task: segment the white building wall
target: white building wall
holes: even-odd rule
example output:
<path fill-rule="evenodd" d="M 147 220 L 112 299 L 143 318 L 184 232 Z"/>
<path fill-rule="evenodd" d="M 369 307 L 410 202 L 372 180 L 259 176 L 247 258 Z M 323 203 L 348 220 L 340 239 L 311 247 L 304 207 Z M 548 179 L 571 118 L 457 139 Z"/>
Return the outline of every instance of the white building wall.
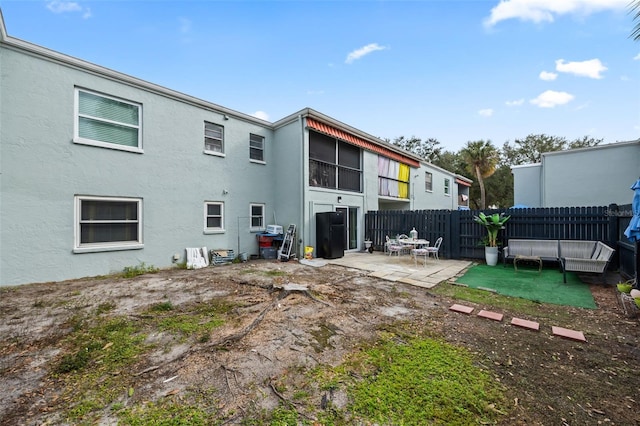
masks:
<path fill-rule="evenodd" d="M 516 205 L 520 204 L 533 208 L 542 206 L 541 193 L 541 177 L 542 165 L 539 163 L 512 167 L 512 171 L 514 183 L 514 204 Z"/>
<path fill-rule="evenodd" d="M 434 187 L 432 193 L 424 193 L 424 169 L 411 169 L 411 199 L 386 199 L 378 195 L 377 153 L 362 150 L 362 193 L 309 187 L 308 160 L 309 131 L 304 127 L 304 115 L 312 112 L 308 109 L 274 124 L 92 64 L 8 37 L 0 20 L 0 285 L 62 280 L 120 272 L 124 267 L 145 264 L 165 268 L 185 259 L 185 247 L 203 247 L 259 254 L 255 231 L 250 230 L 250 203 L 265 204 L 264 224 L 297 225 L 298 231 L 297 252 L 301 255 L 305 245 L 315 245 L 315 214 L 344 207 L 357 209 L 357 249 L 361 248 L 364 240 L 364 216 L 367 211 L 385 208 L 456 209 L 457 189 L 454 175 L 434 167 Z M 74 197 L 80 196 L 141 198 L 143 245 L 135 249 L 85 252 L 74 251 L 74 234 L 76 227 Z M 141 104 L 143 152 L 138 153 L 74 143 L 75 88 L 80 88 Z M 204 154 L 204 121 L 224 126 L 224 156 Z M 205 202 L 224 203 L 224 229 L 218 232 L 205 231 Z M 264 162 L 249 161 L 249 133 L 264 136 Z M 444 176 L 450 177 L 451 195 L 444 195 Z M 318 115 L 335 125 L 336 120 Z M 366 135 L 355 129 L 349 129 L 360 136 Z"/>
<path fill-rule="evenodd" d="M 590 148 L 573 150 L 544 154 L 542 170 L 544 185 L 542 195 L 543 207 L 580 206 L 605 206 L 612 203 L 621 204 L 630 204 L 632 197 L 632 193 L 628 187 L 640 177 L 640 141 L 611 144 Z"/>
<path fill-rule="evenodd" d="M 458 189 L 454 173 L 445 171 L 435 166 L 425 164 L 421 164 L 420 169 L 412 169 L 411 174 L 412 183 L 411 189 L 414 195 L 412 210 L 436 210 L 441 209 L 454 210 L 458 208 Z M 425 175 L 426 171 L 432 173 L 432 191 L 427 191 L 425 185 Z M 450 194 L 445 194 L 445 179 L 449 180 Z"/>
<path fill-rule="evenodd" d="M 185 247 L 231 248 L 235 250 L 257 252 L 256 235 L 249 233 L 249 202 L 265 203 L 267 219 L 274 213 L 273 173 L 275 169 L 273 131 L 267 126 L 231 116 L 228 121 L 218 112 L 198 107 L 71 67 L 3 48 L 0 52 L 2 64 L 0 119 L 2 198 L 0 205 L 2 247 L 0 271 L 0 284 L 5 285 L 65 279 L 105 274 L 143 263 L 160 267 L 171 267 L 173 255 L 177 253 L 184 259 Z M 90 253 L 74 253 L 74 195 L 137 197 L 143 198 L 143 249 Z M 143 111 L 143 154 L 72 143 L 74 130 L 74 87 L 80 87 L 140 103 Z M 225 158 L 204 154 L 204 120 L 223 125 L 225 129 Z M 219 234 L 204 234 L 204 201 L 220 201 L 225 203 L 225 231 Z M 265 136 L 266 165 L 249 162 L 249 132 Z"/>

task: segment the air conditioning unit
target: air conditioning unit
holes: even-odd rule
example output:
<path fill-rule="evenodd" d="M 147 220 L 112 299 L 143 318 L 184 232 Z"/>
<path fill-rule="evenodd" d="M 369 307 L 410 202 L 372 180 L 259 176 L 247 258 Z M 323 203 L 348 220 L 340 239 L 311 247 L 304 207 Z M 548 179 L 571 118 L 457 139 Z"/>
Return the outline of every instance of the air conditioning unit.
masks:
<path fill-rule="evenodd" d="M 267 225 L 266 232 L 272 234 L 283 234 L 283 227 L 279 225 Z"/>

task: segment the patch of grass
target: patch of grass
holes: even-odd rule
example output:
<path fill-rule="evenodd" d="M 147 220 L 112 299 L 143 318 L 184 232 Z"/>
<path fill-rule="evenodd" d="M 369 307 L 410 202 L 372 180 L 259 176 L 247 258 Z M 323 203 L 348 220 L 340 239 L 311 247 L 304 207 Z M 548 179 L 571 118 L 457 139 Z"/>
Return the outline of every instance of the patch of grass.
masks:
<path fill-rule="evenodd" d="M 152 306 L 147 312 L 156 314 L 170 311 L 171 315 L 161 316 L 155 316 L 153 320 L 157 325 L 159 329 L 180 335 L 185 338 L 193 335 L 197 335 L 197 341 L 203 343 L 209 340 L 209 332 L 215 328 L 221 326 L 224 322 L 222 316 L 227 313 L 233 306 L 216 300 L 213 300 L 207 303 L 203 303 L 193 306 L 186 306 L 179 309 L 175 307 L 169 302 L 165 302 Z"/>
<path fill-rule="evenodd" d="M 545 318 L 545 313 L 540 309 L 541 303 L 521 298 L 506 296 L 484 290 L 476 289 L 460 285 L 446 283 L 442 283 L 429 290 L 431 293 L 452 298 L 458 300 L 463 300 L 473 302 L 485 306 L 511 311 L 523 315 L 530 315 L 539 318 Z M 557 320 L 561 318 L 555 312 L 553 318 Z M 566 317 L 570 318 L 571 314 L 566 310 Z"/>
<path fill-rule="evenodd" d="M 174 309 L 173 305 L 170 301 L 166 301 L 151 306 L 151 308 L 149 308 L 149 312 L 164 312 L 171 311 Z"/>
<path fill-rule="evenodd" d="M 250 418 L 245 419 L 241 424 L 244 426 L 261 426 L 265 425 L 280 426 L 310 426 L 316 424 L 320 424 L 328 426 L 332 423 L 313 423 L 309 420 L 303 417 L 293 408 L 287 407 L 281 404 L 270 412 L 264 411 L 258 415 L 255 415 Z"/>
<path fill-rule="evenodd" d="M 64 343 L 68 348 L 68 354 L 61 359 L 54 371 L 57 378 L 64 383 L 63 399 L 68 400 L 66 414 L 70 423 L 95 420 L 96 412 L 106 407 L 122 395 L 122 390 L 133 386 L 132 377 L 119 374 L 121 370 L 131 366 L 136 362 L 138 356 L 149 348 L 144 345 L 145 336 L 141 331 L 140 325 L 126 318 L 120 317 L 103 320 L 95 325 L 90 325 L 91 319 L 75 317 L 72 321 L 72 331 Z"/>
<path fill-rule="evenodd" d="M 115 303 L 111 302 L 100 303 L 96 308 L 96 314 L 100 315 L 111 311 L 115 309 L 116 305 Z"/>
<path fill-rule="evenodd" d="M 333 386 L 345 386 L 351 402 L 344 412 L 334 410 L 332 418 L 337 419 L 349 412 L 354 424 L 396 424 L 400 425 L 449 424 L 456 425 L 479 424 L 491 424 L 497 421 L 504 412 L 506 403 L 501 386 L 484 370 L 475 366 L 473 356 L 466 350 L 436 339 L 419 337 L 411 338 L 386 332 L 382 339 L 353 353 L 345 363 L 337 368 L 320 373 L 320 380 Z"/>
<path fill-rule="evenodd" d="M 160 401 L 156 403 L 151 403 L 122 410 L 118 414 L 120 425 L 139 426 L 143 426 L 152 425 L 156 426 L 203 425 L 211 425 L 216 424 L 215 417 L 215 413 L 205 409 L 197 405 L 186 404 L 173 401 Z"/>
<path fill-rule="evenodd" d="M 122 273 L 122 277 L 127 278 L 131 278 L 148 273 L 155 273 L 160 270 L 152 265 L 146 265 L 143 261 L 139 265 L 135 266 L 128 266 L 124 268 Z"/>
<path fill-rule="evenodd" d="M 60 358 L 52 376 L 64 384 L 60 400 L 65 402 L 65 418 L 71 424 L 93 424 L 98 422 L 104 411 L 110 407 L 122 417 L 120 424 L 188 425 L 213 424 L 215 405 L 209 394 L 206 398 L 193 394 L 185 400 L 183 394 L 179 400 L 164 399 L 155 403 L 144 405 L 132 405 L 126 409 L 122 401 L 133 397 L 138 382 L 134 374 L 129 374 L 144 354 L 149 352 L 153 347 L 145 343 L 146 337 L 145 330 L 163 329 L 178 334 L 186 338 L 193 335 L 201 342 L 208 341 L 210 330 L 223 323 L 222 315 L 228 312 L 232 306 L 218 300 L 182 307 L 177 307 L 167 300 L 151 307 L 146 311 L 147 315 L 137 320 L 126 317 L 103 318 L 101 314 L 112 309 L 112 304 L 106 303 L 91 311 L 94 316 L 77 314 L 69 320 L 67 325 L 71 332 L 63 342 L 66 355 Z"/>

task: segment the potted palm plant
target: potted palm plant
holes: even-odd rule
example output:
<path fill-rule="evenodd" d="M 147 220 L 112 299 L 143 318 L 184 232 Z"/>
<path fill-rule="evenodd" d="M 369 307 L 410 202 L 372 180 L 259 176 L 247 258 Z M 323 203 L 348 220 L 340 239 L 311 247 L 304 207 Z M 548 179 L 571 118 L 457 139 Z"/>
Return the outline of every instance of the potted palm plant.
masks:
<path fill-rule="evenodd" d="M 497 239 L 499 231 L 504 228 L 504 224 L 509 220 L 510 216 L 505 216 L 504 213 L 495 213 L 490 215 L 486 215 L 481 212 L 478 216 L 474 216 L 474 221 L 484 226 L 487 231 L 487 235 L 483 240 L 485 247 L 485 259 L 488 266 L 496 266 L 498 259 L 498 246 Z"/>

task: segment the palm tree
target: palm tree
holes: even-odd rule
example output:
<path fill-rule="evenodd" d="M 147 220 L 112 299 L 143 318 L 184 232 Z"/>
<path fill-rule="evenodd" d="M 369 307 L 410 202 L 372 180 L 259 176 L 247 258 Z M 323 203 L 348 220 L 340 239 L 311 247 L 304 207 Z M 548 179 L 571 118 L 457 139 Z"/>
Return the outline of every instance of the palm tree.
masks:
<path fill-rule="evenodd" d="M 499 154 L 497 150 L 492 144 L 490 140 L 480 140 L 478 141 L 469 141 L 460 153 L 466 165 L 467 170 L 475 176 L 479 184 L 481 197 L 480 204 L 481 209 L 486 209 L 486 196 L 484 183 L 484 179 L 490 176 L 495 172 L 499 159 Z"/>
<path fill-rule="evenodd" d="M 635 41 L 640 41 L 640 0 L 634 0 L 629 5 L 630 12 L 634 15 L 633 18 L 634 21 L 637 21 L 632 31 L 631 36 Z"/>

